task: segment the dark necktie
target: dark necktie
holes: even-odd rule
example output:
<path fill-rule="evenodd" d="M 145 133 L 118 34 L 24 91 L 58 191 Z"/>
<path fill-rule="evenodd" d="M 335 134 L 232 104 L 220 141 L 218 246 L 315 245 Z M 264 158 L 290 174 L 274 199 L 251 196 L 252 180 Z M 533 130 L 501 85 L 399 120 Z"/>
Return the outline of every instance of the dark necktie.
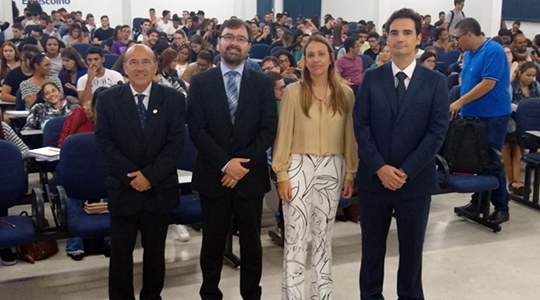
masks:
<path fill-rule="evenodd" d="M 235 120 L 235 117 L 238 105 L 238 99 L 239 95 L 237 83 L 237 78 L 239 74 L 238 72 L 234 71 L 230 71 L 225 74 L 227 78 L 227 80 L 226 91 L 228 100 L 231 119 L 233 124 L 234 124 Z"/>
<path fill-rule="evenodd" d="M 139 115 L 141 126 L 143 130 L 144 131 L 146 123 L 147 110 L 144 105 L 143 100 L 144 100 L 146 96 L 142 94 L 137 94 L 136 96 L 138 101 L 137 102 L 137 110 Z"/>
<path fill-rule="evenodd" d="M 404 97 L 406 93 L 405 80 L 408 76 L 403 72 L 398 72 L 396 75 L 396 76 L 398 80 L 398 84 L 396 88 L 396 95 L 398 107 L 402 104 Z"/>

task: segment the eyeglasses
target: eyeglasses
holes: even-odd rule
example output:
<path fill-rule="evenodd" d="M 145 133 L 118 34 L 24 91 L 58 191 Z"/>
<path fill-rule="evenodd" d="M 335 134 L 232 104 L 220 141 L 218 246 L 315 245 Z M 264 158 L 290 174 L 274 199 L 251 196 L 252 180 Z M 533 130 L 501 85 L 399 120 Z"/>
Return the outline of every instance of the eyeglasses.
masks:
<path fill-rule="evenodd" d="M 275 91 L 276 90 L 284 91 L 286 87 L 286 85 L 281 86 L 275 87 Z"/>
<path fill-rule="evenodd" d="M 282 63 L 290 63 L 288 59 L 283 59 L 279 60 L 280 65 Z"/>
<path fill-rule="evenodd" d="M 276 66 L 269 66 L 265 68 L 262 68 L 262 71 L 265 72 L 270 71 L 274 68 L 276 68 Z"/>
<path fill-rule="evenodd" d="M 463 34 L 458 36 L 459 35 L 456 35 L 454 36 L 457 42 L 458 41 L 459 43 L 460 38 L 463 37 L 463 36 L 468 34 L 468 32 L 464 33 Z"/>
<path fill-rule="evenodd" d="M 150 60 L 137 61 L 135 60 L 131 60 L 127 62 L 127 63 L 129 67 L 137 67 L 141 65 L 144 67 L 149 67 L 154 63 Z"/>
<path fill-rule="evenodd" d="M 226 34 L 228 35 L 221 36 L 221 40 L 222 39 L 228 43 L 229 43 L 235 40 L 240 43 L 247 43 L 249 42 L 248 38 L 247 38 L 243 36 L 237 36 Z"/>

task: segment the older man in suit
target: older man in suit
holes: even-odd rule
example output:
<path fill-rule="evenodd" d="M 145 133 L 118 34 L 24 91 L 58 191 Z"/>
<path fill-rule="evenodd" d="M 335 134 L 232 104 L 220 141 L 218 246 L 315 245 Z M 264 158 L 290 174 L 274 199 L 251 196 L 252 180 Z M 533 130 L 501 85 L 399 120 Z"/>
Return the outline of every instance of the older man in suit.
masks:
<path fill-rule="evenodd" d="M 111 222 L 111 252 L 109 274 L 109 299 L 134 299 L 133 276 L 133 252 L 137 236 L 140 230 L 143 249 L 143 285 L 139 299 L 161 299 L 160 294 L 163 288 L 165 271 L 164 250 L 170 211 L 178 204 L 179 194 L 176 164 L 180 156 L 185 130 L 185 97 L 175 90 L 152 82 L 157 67 L 152 50 L 145 45 L 135 45 L 126 52 L 124 67 L 130 83 L 114 87 L 100 94 L 97 107 L 96 139 L 109 168 L 109 175 L 106 181 L 109 193 L 109 207 Z"/>
<path fill-rule="evenodd" d="M 203 274 L 203 281 L 200 293 L 203 300 L 223 298 L 219 285 L 225 243 L 232 216 L 236 217 L 236 224 L 240 234 L 241 271 L 240 289 L 243 299 L 261 299 L 261 294 L 262 252 L 260 233 L 263 195 L 270 190 L 266 151 L 272 144 L 276 133 L 277 118 L 272 79 L 261 73 L 249 69 L 245 63 L 252 38 L 251 30 L 245 22 L 237 19 L 230 19 L 222 24 L 219 42 L 221 53 L 221 62 L 218 67 L 197 75 L 192 79 L 188 97 L 188 125 L 190 136 L 198 151 L 192 183 L 192 187 L 200 193 L 203 221 L 203 238 L 200 262 Z"/>
<path fill-rule="evenodd" d="M 362 262 L 360 274 L 360 291 L 362 300 L 382 299 L 384 265 L 387 236 L 394 211 L 397 221 L 399 245 L 399 265 L 397 291 L 399 299 L 424 299 L 421 278 L 423 245 L 432 195 L 438 188 L 435 163 L 435 156 L 443 143 L 449 122 L 448 93 L 446 79 L 442 74 L 427 69 L 416 63 L 415 48 L 421 41 L 422 22 L 420 15 L 409 9 L 397 10 L 390 18 L 388 41 L 393 57 L 392 62 L 366 73 L 355 104 L 354 113 L 355 130 L 360 160 L 357 176 L 362 234 Z"/>

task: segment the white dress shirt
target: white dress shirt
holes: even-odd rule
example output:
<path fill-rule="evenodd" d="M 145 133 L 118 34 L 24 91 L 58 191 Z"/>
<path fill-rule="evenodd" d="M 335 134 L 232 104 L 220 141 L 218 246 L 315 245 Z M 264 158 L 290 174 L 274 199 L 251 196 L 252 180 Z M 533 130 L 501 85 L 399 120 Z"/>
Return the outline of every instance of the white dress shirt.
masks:
<path fill-rule="evenodd" d="M 146 89 L 141 93 L 136 92 L 132 85 L 130 83 L 130 86 L 133 96 L 136 106 L 138 103 L 138 99 L 137 95 L 141 94 L 145 95 L 145 97 L 143 101 L 143 104 L 147 110 L 148 108 L 149 99 L 151 91 L 152 83 L 150 83 Z"/>
<path fill-rule="evenodd" d="M 394 77 L 395 86 L 396 88 L 399 82 L 398 78 L 395 76 L 400 72 L 404 72 L 407 76 L 408 77 L 404 80 L 405 88 L 407 89 L 411 80 L 412 77 L 417 64 L 416 59 L 408 66 L 408 67 L 403 70 L 399 69 L 399 68 L 393 61 L 391 64 Z"/>

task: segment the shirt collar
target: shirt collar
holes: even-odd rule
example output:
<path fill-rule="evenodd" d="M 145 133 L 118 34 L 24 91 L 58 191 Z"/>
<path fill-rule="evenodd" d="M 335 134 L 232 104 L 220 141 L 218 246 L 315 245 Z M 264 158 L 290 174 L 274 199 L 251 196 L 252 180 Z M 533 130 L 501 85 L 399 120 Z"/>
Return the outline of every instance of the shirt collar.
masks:
<path fill-rule="evenodd" d="M 220 62 L 220 67 L 222 74 L 222 76 L 225 76 L 226 73 L 230 71 L 235 71 L 239 73 L 240 77 L 240 79 L 243 75 L 244 68 L 244 64 L 239 65 L 237 68 L 233 69 L 228 68 L 223 62 Z"/>
<path fill-rule="evenodd" d="M 129 85 L 133 95 L 135 96 L 139 94 L 142 94 L 146 96 L 146 97 L 150 97 L 151 87 L 152 87 L 152 83 L 150 83 L 146 89 L 141 93 L 136 92 L 132 85 L 130 83 Z"/>
<path fill-rule="evenodd" d="M 412 63 L 406 68 L 403 70 L 399 69 L 399 68 L 392 60 L 392 63 L 391 64 L 394 77 L 400 72 L 402 72 L 406 74 L 409 80 L 410 79 L 412 78 L 417 63 L 415 58 Z"/>

